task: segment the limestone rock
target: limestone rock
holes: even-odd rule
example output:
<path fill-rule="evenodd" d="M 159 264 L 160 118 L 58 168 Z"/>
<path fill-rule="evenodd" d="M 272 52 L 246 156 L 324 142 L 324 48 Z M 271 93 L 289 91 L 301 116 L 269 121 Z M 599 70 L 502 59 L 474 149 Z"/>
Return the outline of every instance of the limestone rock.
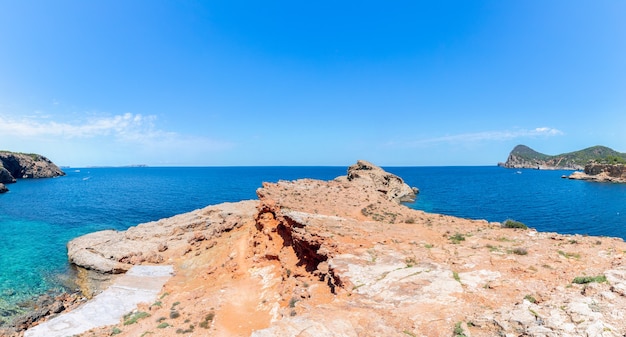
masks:
<path fill-rule="evenodd" d="M 338 178 L 339 180 L 344 179 L 351 182 L 363 184 L 365 188 L 373 191 L 377 191 L 385 195 L 387 199 L 399 202 L 411 202 L 415 201 L 416 195 L 419 191 L 416 187 L 411 187 L 404 182 L 402 178 L 385 171 L 381 168 L 373 164 L 360 159 L 357 163 L 349 167 L 347 176 Z"/>
<path fill-rule="evenodd" d="M 175 267 L 176 273 L 165 286 L 157 304 L 147 304 L 140 309 L 155 317 L 165 317 L 165 328 L 155 319 L 146 319 L 131 325 L 120 324 L 120 337 L 137 336 L 149 330 L 155 336 L 170 336 L 193 325 L 193 334 L 212 336 L 442 336 L 622 336 L 626 334 L 626 274 L 624 267 L 626 244 L 621 239 L 537 232 L 533 230 L 503 228 L 500 224 L 411 210 L 398 202 L 408 191 L 402 183 L 366 162 L 360 162 L 343 177 L 329 181 L 306 179 L 265 183 L 257 191 L 258 201 L 222 204 L 134 227 L 124 232 L 105 232 L 73 240 L 68 247 L 73 262 L 108 272 L 134 264 L 154 263 L 150 260 L 159 255 Z M 103 337 L 111 334 L 111 327 L 90 332 L 89 336 Z M 572 281 L 579 276 L 592 276 L 590 283 L 578 284 Z M 515 254 L 522 249 L 528 254 Z"/>
<path fill-rule="evenodd" d="M 193 241 L 203 240 L 216 236 L 223 232 L 231 230 L 242 224 L 244 218 L 252 218 L 256 207 L 256 201 L 244 201 L 236 203 L 225 203 L 218 206 L 211 206 L 191 212 L 153 222 L 138 225 L 123 232 L 109 230 L 92 233 L 71 240 L 67 245 L 69 261 L 78 266 L 103 273 L 123 273 L 135 265 L 145 263 L 162 263 L 165 259 L 164 254 L 175 254 L 182 250 L 186 250 Z"/>

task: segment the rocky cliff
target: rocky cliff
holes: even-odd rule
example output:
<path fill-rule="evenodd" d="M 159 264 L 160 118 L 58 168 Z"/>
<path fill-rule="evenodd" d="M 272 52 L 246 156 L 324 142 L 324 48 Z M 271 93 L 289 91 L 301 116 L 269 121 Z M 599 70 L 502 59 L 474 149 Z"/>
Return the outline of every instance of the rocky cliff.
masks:
<path fill-rule="evenodd" d="M 618 152 L 603 146 L 596 146 L 577 151 L 555 155 L 547 155 L 536 151 L 524 145 L 518 145 L 513 149 L 504 163 L 498 163 L 498 166 L 509 168 L 555 169 L 570 170 L 582 170 L 586 164 L 592 161 L 604 163 L 626 162 L 626 154 Z"/>
<path fill-rule="evenodd" d="M 93 330 L 82 336 L 110 336 L 113 330 L 118 336 L 170 336 L 179 334 L 205 336 L 443 336 L 623 336 L 626 332 L 624 313 L 626 309 L 626 244 L 620 239 L 538 232 L 531 229 L 506 228 L 500 223 L 463 219 L 409 209 L 398 202 L 415 192 L 398 178 L 366 162 L 360 162 L 350 168 L 347 176 L 328 181 L 306 179 L 264 184 L 257 192 L 258 200 L 216 205 L 166 219 L 139 225 L 123 232 L 104 231 L 77 238 L 68 244 L 69 259 L 79 266 L 104 273 L 122 272 L 135 264 L 173 264 L 176 274 L 164 287 L 157 302 L 140 305 L 132 322 L 122 321 L 116 326 Z"/>
<path fill-rule="evenodd" d="M 25 178 L 47 178 L 61 176 L 66 174 L 56 165 L 47 158 L 43 156 L 35 154 L 30 154 L 16 153 L 4 151 L 0 151 L 0 184 L 13 183 L 18 179 Z M 2 189 L 0 186 L 0 192 Z"/>
<path fill-rule="evenodd" d="M 591 163 L 586 165 L 583 172 L 574 172 L 568 177 L 571 179 L 585 180 L 601 182 L 609 182 L 626 183 L 626 165 L 622 164 L 605 164 Z"/>

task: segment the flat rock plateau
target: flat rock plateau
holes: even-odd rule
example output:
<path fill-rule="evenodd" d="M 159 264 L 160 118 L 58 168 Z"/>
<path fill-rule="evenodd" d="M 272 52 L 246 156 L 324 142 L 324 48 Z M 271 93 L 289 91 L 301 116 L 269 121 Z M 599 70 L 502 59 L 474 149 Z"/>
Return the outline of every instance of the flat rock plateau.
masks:
<path fill-rule="evenodd" d="M 107 231 L 94 233 L 76 239 L 67 244 L 71 262 L 91 271 L 79 274 L 115 275 L 140 264 L 173 264 L 175 274 L 165 285 L 154 302 L 140 304 L 134 313 L 112 326 L 96 328 L 80 336 L 298 336 L 622 336 L 626 333 L 626 289 L 625 244 L 621 239 L 538 232 L 532 229 L 506 228 L 500 223 L 465 219 L 413 210 L 401 204 L 400 200 L 411 200 L 415 191 L 398 178 L 367 162 L 360 161 L 348 169 L 348 175 L 328 181 L 306 179 L 264 184 L 257 192 L 258 200 L 221 204 L 134 227 L 122 232 Z M 98 291 L 87 275 L 82 282 L 85 293 Z"/>

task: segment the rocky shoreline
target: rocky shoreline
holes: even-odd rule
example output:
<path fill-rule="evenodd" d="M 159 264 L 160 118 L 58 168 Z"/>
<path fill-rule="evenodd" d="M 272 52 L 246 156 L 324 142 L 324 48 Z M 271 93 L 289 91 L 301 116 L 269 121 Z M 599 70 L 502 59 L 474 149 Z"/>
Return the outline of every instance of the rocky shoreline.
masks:
<path fill-rule="evenodd" d="M 305 179 L 264 184 L 257 192 L 258 200 L 221 204 L 130 228 L 125 232 L 104 231 L 77 238 L 68 244 L 69 259 L 93 275 L 116 275 L 136 265 L 174 265 L 174 275 L 164 286 L 155 302 L 140 304 L 130 317 L 141 317 L 128 324 L 124 319 L 114 326 L 95 328 L 81 336 L 166 336 L 180 334 L 210 336 L 517 336 L 623 336 L 626 332 L 623 313 L 626 309 L 626 245 L 621 239 L 544 233 L 499 223 L 465 219 L 413 210 L 399 203 L 415 197 L 416 191 L 394 176 L 367 162 L 360 161 L 348 169 L 348 175 L 329 181 Z M 86 287 L 90 288 L 89 273 L 83 273 Z"/>
<path fill-rule="evenodd" d="M 591 181 L 598 182 L 626 183 L 626 165 L 622 164 L 603 164 L 591 163 L 586 165 L 583 172 L 578 171 L 571 174 L 568 178 L 570 179 Z"/>
<path fill-rule="evenodd" d="M 17 153 L 5 151 L 0 151 L 0 193 L 9 192 L 5 184 L 15 183 L 19 179 L 26 179 L 49 178 L 66 175 L 61 169 L 46 157 L 36 154 L 31 154 Z"/>

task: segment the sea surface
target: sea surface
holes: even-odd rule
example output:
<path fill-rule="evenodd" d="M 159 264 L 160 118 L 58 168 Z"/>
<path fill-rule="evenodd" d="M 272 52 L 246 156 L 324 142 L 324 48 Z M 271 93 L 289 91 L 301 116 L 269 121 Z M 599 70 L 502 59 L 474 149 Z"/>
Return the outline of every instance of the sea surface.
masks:
<path fill-rule="evenodd" d="M 123 230 L 140 223 L 156 220 L 215 204 L 256 198 L 256 190 L 265 181 L 272 182 L 302 178 L 329 179 L 346 174 L 346 167 L 137 167 L 133 168 L 65 168 L 66 176 L 52 179 L 22 180 L 8 186 L 11 191 L 0 196 L 0 318 L 27 310 L 31 299 L 47 292 L 71 288 L 72 271 L 67 262 L 66 243 L 73 238 L 94 231 L 109 229 Z M 420 193 L 416 202 L 406 206 L 430 212 L 500 222 L 510 218 L 520 221 L 538 230 L 572 234 L 586 234 L 626 238 L 626 184 L 596 183 L 561 179 L 572 171 L 513 170 L 495 167 L 389 167 L 384 169 L 402 177 L 408 184 L 420 188 Z"/>

